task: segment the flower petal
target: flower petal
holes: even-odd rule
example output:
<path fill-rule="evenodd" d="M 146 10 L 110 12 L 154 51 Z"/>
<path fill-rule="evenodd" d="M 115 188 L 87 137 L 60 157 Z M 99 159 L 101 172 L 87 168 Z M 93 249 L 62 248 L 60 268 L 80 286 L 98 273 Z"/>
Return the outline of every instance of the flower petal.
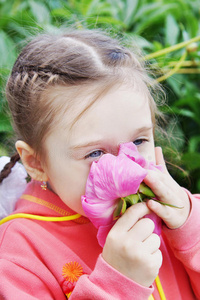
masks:
<path fill-rule="evenodd" d="M 114 156 L 110 154 L 105 154 L 98 162 L 95 169 L 94 180 L 94 186 L 96 197 L 102 200 L 106 200 L 106 201 L 127 196 L 131 194 L 135 194 L 137 191 L 140 184 L 143 180 L 147 174 L 147 171 L 145 170 L 136 163 L 132 161 L 124 155 Z"/>
<path fill-rule="evenodd" d="M 97 238 L 99 245 L 103 248 L 106 241 L 106 238 L 109 232 L 115 223 L 117 221 L 113 221 L 111 224 L 104 226 L 100 226 L 97 234 Z"/>
<path fill-rule="evenodd" d="M 83 209 L 86 215 L 94 225 L 97 228 L 102 225 L 107 225 L 113 222 L 113 213 L 117 205 L 117 200 L 110 201 L 104 202 L 98 200 L 100 199 L 92 199 L 92 200 L 86 197 L 87 196 L 82 196 L 81 198 Z"/>
<path fill-rule="evenodd" d="M 140 185 L 143 181 L 147 174 L 147 169 L 161 169 L 160 166 L 156 166 L 154 163 L 146 161 L 139 153 L 136 146 L 132 143 L 121 144 L 119 150 L 118 156 L 115 156 L 108 153 L 103 155 L 99 160 L 92 163 L 86 186 L 86 190 L 85 195 L 81 197 L 82 204 L 85 214 L 98 229 L 98 236 L 97 236 L 99 243 L 103 246 L 105 242 L 107 234 L 115 222 L 113 219 L 113 215 L 115 210 L 118 205 L 120 199 L 132 195 L 132 197 L 137 193 Z M 158 217 L 153 214 L 146 216 L 152 218 L 156 225 L 154 230 L 158 233 L 160 233 L 161 221 Z M 121 212 L 124 212 L 123 208 Z"/>
<path fill-rule="evenodd" d="M 132 142 L 127 143 L 121 144 L 120 145 L 119 152 L 119 156 L 120 154 L 124 154 L 129 158 L 138 164 L 142 167 L 145 168 L 146 166 L 146 161 L 144 157 L 140 155 L 140 154 L 137 149 L 136 145 Z"/>

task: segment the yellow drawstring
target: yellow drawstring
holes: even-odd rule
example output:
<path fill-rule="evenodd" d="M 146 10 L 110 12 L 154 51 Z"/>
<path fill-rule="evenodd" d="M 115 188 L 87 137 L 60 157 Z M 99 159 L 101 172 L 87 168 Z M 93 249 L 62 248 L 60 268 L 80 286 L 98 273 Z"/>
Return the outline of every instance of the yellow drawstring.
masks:
<path fill-rule="evenodd" d="M 0 221 L 0 226 L 8 221 L 18 218 L 35 219 L 35 220 L 48 221 L 54 222 L 61 221 L 68 221 L 77 219 L 81 217 L 81 215 L 80 214 L 70 215 L 72 216 L 54 217 L 50 217 L 35 215 L 31 214 L 20 213 L 16 214 L 10 215 L 1 220 Z M 166 300 L 166 299 L 160 280 L 158 275 L 155 280 L 156 285 L 159 293 L 160 297 L 161 300 Z M 155 300 L 152 294 L 148 299 L 149 300 Z"/>
<path fill-rule="evenodd" d="M 166 300 L 166 299 L 162 286 L 158 275 L 155 280 L 156 285 L 159 293 L 160 297 L 161 300 Z M 155 300 L 153 295 L 149 295 L 151 296 L 147 299 L 150 300 Z"/>
<path fill-rule="evenodd" d="M 161 300 L 166 300 L 166 299 L 162 286 L 158 275 L 155 280 L 158 291 L 160 296 Z"/>
<path fill-rule="evenodd" d="M 1 220 L 0 221 L 0 226 L 8 221 L 18 218 L 35 219 L 35 220 L 48 221 L 54 222 L 61 221 L 68 221 L 77 219 L 81 217 L 81 215 L 80 214 L 70 215 L 72 216 L 55 217 L 50 217 L 35 215 L 31 214 L 20 213 L 16 214 L 10 215 Z"/>

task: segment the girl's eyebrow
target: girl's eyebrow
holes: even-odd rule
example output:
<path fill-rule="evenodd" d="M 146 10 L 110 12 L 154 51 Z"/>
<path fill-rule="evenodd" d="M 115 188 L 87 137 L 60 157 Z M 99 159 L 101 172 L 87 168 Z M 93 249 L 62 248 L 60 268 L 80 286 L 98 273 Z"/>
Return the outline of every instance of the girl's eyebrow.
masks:
<path fill-rule="evenodd" d="M 138 134 L 152 130 L 153 126 L 152 124 L 148 126 L 144 126 L 142 127 L 137 129 L 135 133 L 137 135 Z"/>
<path fill-rule="evenodd" d="M 76 150 L 81 149 L 79 148 L 84 148 L 93 146 L 101 144 L 103 141 L 103 139 L 97 139 L 99 140 L 95 140 L 88 142 L 87 142 L 76 144 L 70 147 L 71 149 Z"/>
<path fill-rule="evenodd" d="M 87 142 L 79 143 L 71 146 L 70 148 L 74 150 L 78 150 L 82 148 L 85 148 L 94 146 L 99 145 L 103 143 L 105 143 L 105 139 L 98 139 L 96 140 L 95 140 Z M 147 131 L 152 130 L 153 125 L 148 125 L 150 126 L 145 126 L 137 129 L 134 134 L 135 135 L 137 135 Z"/>

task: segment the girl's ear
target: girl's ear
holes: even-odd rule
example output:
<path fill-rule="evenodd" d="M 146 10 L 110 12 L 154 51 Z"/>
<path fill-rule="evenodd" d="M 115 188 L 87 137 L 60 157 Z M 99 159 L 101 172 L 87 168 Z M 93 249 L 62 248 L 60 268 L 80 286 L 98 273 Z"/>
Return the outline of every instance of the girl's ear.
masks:
<path fill-rule="evenodd" d="M 21 158 L 23 164 L 27 172 L 31 177 L 33 179 L 39 181 L 48 181 L 48 177 L 45 172 L 41 164 L 40 158 L 37 156 L 36 155 L 35 151 L 26 143 L 23 141 L 17 141 L 15 145 L 16 148 Z"/>

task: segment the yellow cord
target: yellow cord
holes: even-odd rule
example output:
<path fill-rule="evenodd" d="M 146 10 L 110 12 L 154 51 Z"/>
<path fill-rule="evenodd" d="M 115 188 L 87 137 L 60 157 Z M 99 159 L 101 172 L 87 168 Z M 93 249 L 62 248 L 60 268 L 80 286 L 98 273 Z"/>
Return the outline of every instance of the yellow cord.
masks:
<path fill-rule="evenodd" d="M 166 300 L 166 299 L 162 286 L 158 275 L 155 280 L 156 285 L 159 293 L 160 297 L 161 300 Z M 150 300 L 155 300 L 154 296 L 153 295 L 149 295 L 151 296 L 147 299 Z"/>
<path fill-rule="evenodd" d="M 47 221 L 55 222 L 60 221 L 68 221 L 77 219 L 81 217 L 81 215 L 80 214 L 70 215 L 72 216 L 56 217 L 48 217 L 35 215 L 22 213 L 18 213 L 20 214 L 16 214 L 10 215 L 1 220 L 0 221 L 0 226 L 8 221 L 19 218 L 34 219 L 36 220 Z M 160 296 L 161 300 L 166 300 L 166 299 L 160 280 L 158 275 L 155 280 L 156 285 Z M 155 300 L 152 294 L 148 299 L 149 300 Z"/>
<path fill-rule="evenodd" d="M 166 300 L 166 299 L 162 286 L 158 275 L 155 280 L 158 291 L 160 296 L 161 300 Z"/>
<path fill-rule="evenodd" d="M 81 215 L 80 214 L 70 215 L 72 216 L 56 217 L 49 217 L 36 215 L 22 213 L 16 214 L 10 215 L 1 220 L 0 221 L 0 226 L 8 221 L 18 218 L 35 219 L 35 220 L 48 221 L 54 222 L 61 221 L 68 221 L 77 219 L 81 217 Z"/>

